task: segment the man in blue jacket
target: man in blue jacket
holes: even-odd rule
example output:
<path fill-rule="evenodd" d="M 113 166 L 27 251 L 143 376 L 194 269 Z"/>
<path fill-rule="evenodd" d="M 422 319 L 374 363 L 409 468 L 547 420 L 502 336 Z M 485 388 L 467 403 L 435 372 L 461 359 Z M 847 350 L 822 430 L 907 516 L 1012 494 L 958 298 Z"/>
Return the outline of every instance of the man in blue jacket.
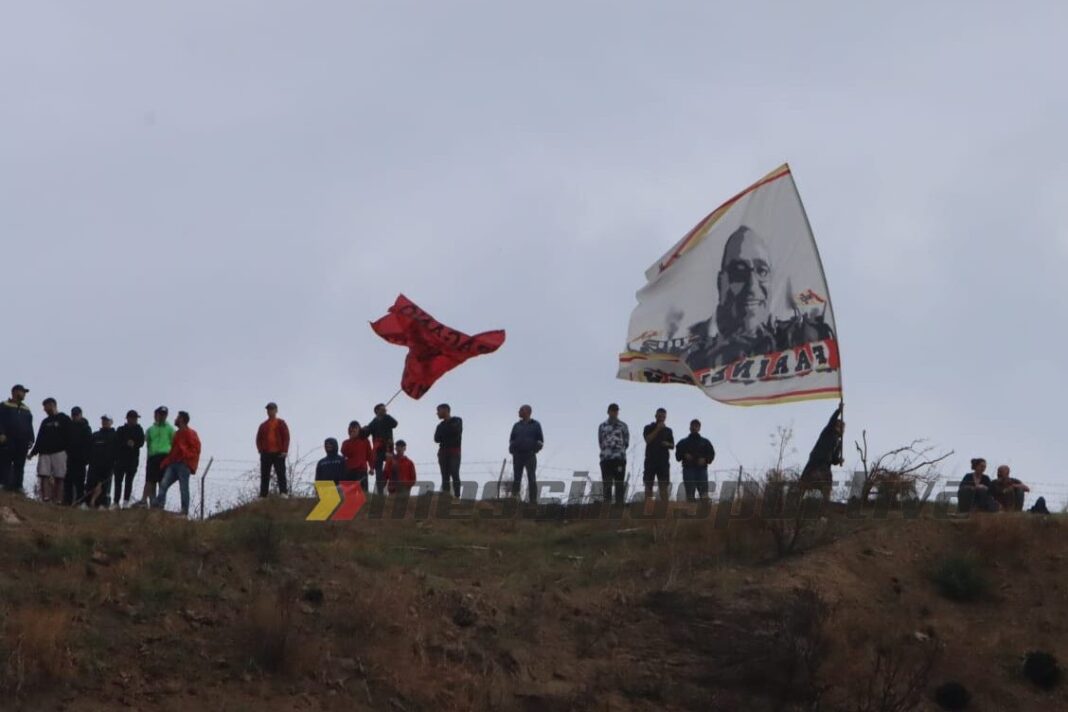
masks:
<path fill-rule="evenodd" d="M 24 402 L 29 389 L 21 385 L 15 385 L 11 390 L 11 398 L 0 404 L 0 486 L 9 491 L 22 492 L 25 466 L 27 456 L 35 441 L 32 412 Z"/>
<path fill-rule="evenodd" d="M 518 411 L 519 421 L 513 425 L 510 437 L 509 451 L 513 458 L 514 483 L 512 493 L 513 498 L 518 498 L 520 494 L 523 471 L 526 470 L 528 485 L 528 499 L 531 504 L 537 504 L 538 490 L 536 479 L 537 454 L 544 446 L 544 437 L 540 423 L 532 418 L 532 408 L 528 405 L 522 405 Z"/>

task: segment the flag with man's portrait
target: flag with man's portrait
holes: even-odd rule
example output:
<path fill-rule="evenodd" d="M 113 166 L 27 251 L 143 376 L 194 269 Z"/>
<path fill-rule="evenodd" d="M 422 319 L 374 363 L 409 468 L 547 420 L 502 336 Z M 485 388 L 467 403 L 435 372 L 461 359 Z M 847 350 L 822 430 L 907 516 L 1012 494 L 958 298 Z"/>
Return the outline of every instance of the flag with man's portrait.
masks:
<path fill-rule="evenodd" d="M 711 398 L 732 405 L 757 405 L 826 398 L 841 398 L 840 360 L 836 328 L 826 281 L 816 244 L 788 165 L 783 165 L 714 210 L 646 271 L 647 284 L 637 294 L 638 304 L 631 316 L 626 347 L 620 358 L 618 378 L 635 381 L 695 385 Z"/>

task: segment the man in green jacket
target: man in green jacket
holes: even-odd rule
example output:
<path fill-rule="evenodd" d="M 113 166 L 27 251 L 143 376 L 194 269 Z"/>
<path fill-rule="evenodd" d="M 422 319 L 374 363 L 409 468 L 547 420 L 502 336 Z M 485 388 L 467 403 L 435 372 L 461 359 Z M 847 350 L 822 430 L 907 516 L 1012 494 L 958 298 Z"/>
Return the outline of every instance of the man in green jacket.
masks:
<path fill-rule="evenodd" d="M 168 411 L 167 406 L 159 406 L 154 413 L 154 422 L 145 433 L 145 440 L 147 448 L 146 474 L 142 497 L 134 506 L 139 507 L 145 507 L 157 496 L 157 487 L 162 478 L 162 462 L 170 452 L 175 434 L 175 428 L 167 421 Z"/>

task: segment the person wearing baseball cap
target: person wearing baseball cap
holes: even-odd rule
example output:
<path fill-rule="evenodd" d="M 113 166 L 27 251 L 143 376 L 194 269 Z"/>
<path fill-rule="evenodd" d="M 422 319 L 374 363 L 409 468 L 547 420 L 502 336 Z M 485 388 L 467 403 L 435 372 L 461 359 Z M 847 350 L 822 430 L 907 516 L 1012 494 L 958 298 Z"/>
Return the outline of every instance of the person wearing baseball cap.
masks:
<path fill-rule="evenodd" d="M 116 441 L 116 431 L 112 428 L 113 420 L 106 414 L 101 416 L 101 427 L 92 436 L 88 474 L 86 486 L 86 497 L 87 503 L 83 502 L 82 509 L 94 508 L 106 502 L 115 463 Z"/>
<path fill-rule="evenodd" d="M 259 426 L 256 437 L 256 446 L 260 456 L 261 472 L 260 497 L 267 497 L 269 493 L 271 469 L 275 470 L 280 494 L 284 496 L 288 495 L 288 485 L 286 477 L 286 459 L 290 442 L 290 433 L 286 421 L 277 417 L 278 407 L 276 403 L 270 401 L 266 406 L 267 419 Z"/>
<path fill-rule="evenodd" d="M 147 430 L 145 434 L 145 441 L 147 445 L 146 476 L 141 500 L 132 506 L 137 507 L 148 507 L 157 494 L 157 487 L 162 479 L 163 471 L 162 464 L 165 458 L 170 454 L 175 436 L 175 427 L 168 422 L 168 408 L 162 404 L 154 410 L 154 422 Z"/>
<path fill-rule="evenodd" d="M 11 388 L 11 399 L 0 403 L 0 486 L 9 491 L 22 492 L 26 459 L 35 441 L 32 412 L 24 402 L 29 389 L 19 383 Z"/>
<path fill-rule="evenodd" d="M 129 506 L 133 482 L 135 478 L 140 458 L 140 452 L 145 443 L 145 433 L 138 421 L 140 417 L 136 410 L 130 409 L 126 415 L 126 423 L 118 428 L 116 432 L 116 453 L 115 466 L 114 497 L 111 508 L 116 509 Z M 120 495 L 122 495 L 122 500 L 120 505 Z"/>

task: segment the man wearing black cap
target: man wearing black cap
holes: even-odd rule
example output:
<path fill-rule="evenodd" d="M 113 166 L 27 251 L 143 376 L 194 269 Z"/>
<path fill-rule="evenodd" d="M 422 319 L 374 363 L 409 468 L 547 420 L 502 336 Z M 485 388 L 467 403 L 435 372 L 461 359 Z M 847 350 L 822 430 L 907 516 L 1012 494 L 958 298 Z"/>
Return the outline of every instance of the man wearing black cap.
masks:
<path fill-rule="evenodd" d="M 106 503 L 107 496 L 115 462 L 116 446 L 116 432 L 112 426 L 114 421 L 107 415 L 101 415 L 101 428 L 92 435 L 89 466 L 86 487 L 87 491 L 86 498 L 88 504 L 83 503 L 82 508 L 93 508 Z"/>
<path fill-rule="evenodd" d="M 163 473 L 162 462 L 170 454 L 175 434 L 175 428 L 167 421 L 168 413 L 168 408 L 161 405 L 154 410 L 154 423 L 148 429 L 146 433 L 147 452 L 145 484 L 143 490 L 142 499 L 133 506 L 140 507 L 147 507 L 157 494 L 157 487 L 162 480 Z"/>
<path fill-rule="evenodd" d="M 85 492 L 85 482 L 91 447 L 92 435 L 92 430 L 80 407 L 76 406 L 71 409 L 71 433 L 68 447 L 67 476 L 64 481 L 64 504 L 76 504 L 83 499 Z"/>
<path fill-rule="evenodd" d="M 9 491 L 22 492 L 26 458 L 34 442 L 34 434 L 32 413 L 24 401 L 29 390 L 21 385 L 15 385 L 11 390 L 11 398 L 0 404 L 0 486 Z"/>
<path fill-rule="evenodd" d="M 114 491 L 115 495 L 112 504 L 112 509 L 120 509 L 120 493 L 122 496 L 122 502 L 121 507 L 129 507 L 133 482 L 135 478 L 139 463 L 141 449 L 145 443 L 145 433 L 139 422 L 140 415 L 134 410 L 129 410 L 126 416 L 126 423 L 118 428 L 116 432 L 116 449 Z"/>
<path fill-rule="evenodd" d="M 273 467 L 277 477 L 279 492 L 284 496 L 288 495 L 288 487 L 286 477 L 286 459 L 290 442 L 290 433 L 285 421 L 277 417 L 278 407 L 273 401 L 266 405 L 267 419 L 259 426 L 256 437 L 256 446 L 260 455 L 261 469 L 260 497 L 267 497 L 270 489 L 270 475 Z"/>

